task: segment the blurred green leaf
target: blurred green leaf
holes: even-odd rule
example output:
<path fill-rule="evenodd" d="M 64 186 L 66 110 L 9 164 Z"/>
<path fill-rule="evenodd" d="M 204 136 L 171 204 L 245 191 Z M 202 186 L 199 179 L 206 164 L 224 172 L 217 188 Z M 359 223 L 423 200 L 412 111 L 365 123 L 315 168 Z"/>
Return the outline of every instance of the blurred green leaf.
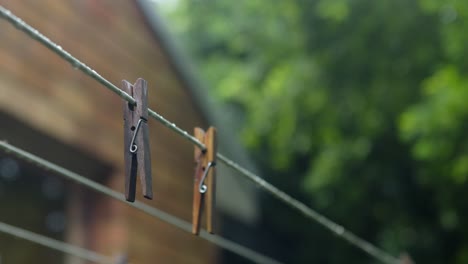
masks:
<path fill-rule="evenodd" d="M 218 101 L 237 110 L 243 123 L 240 134 L 270 181 L 359 234 L 399 256 L 400 252 L 409 252 L 417 263 L 465 263 L 467 258 L 468 228 L 461 225 L 468 220 L 468 208 L 465 195 L 468 184 L 468 78 L 466 74 L 468 67 L 468 33 L 468 1 L 408 0 L 293 0 L 289 1 L 243 0 L 194 1 L 179 0 L 176 10 L 171 14 L 172 24 L 200 67 L 203 76 Z M 277 202 L 265 199 L 265 228 L 278 235 L 291 249 L 284 253 L 288 263 L 372 263 L 346 244 L 340 242 L 300 216 L 278 207 Z M 288 215 L 278 220 L 272 214 Z"/>

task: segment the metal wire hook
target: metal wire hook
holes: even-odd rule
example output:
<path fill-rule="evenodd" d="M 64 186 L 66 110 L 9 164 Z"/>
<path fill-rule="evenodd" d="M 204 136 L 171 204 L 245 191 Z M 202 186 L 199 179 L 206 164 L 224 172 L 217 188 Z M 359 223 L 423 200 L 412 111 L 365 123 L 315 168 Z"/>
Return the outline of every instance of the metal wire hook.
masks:
<path fill-rule="evenodd" d="M 135 131 L 130 144 L 130 149 L 128 150 L 132 153 L 136 153 L 138 148 L 136 144 L 135 145 L 135 140 L 140 127 L 142 122 L 145 122 L 145 120 L 141 118 L 140 118 L 135 129 Z"/>
<path fill-rule="evenodd" d="M 216 162 L 209 162 L 205 170 L 199 185 L 199 192 L 203 194 L 204 193 L 207 191 L 207 187 L 204 183 L 205 179 L 207 176 L 210 168 L 215 166 L 216 164 Z"/>

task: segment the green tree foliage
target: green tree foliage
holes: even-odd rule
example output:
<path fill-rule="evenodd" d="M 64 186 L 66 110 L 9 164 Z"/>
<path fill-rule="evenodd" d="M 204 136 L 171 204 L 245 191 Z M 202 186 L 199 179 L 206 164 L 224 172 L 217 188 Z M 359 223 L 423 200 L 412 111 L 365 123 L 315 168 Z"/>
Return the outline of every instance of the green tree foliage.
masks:
<path fill-rule="evenodd" d="M 238 111 L 244 119 L 242 137 L 268 175 L 279 186 L 369 240 L 397 255 L 403 250 L 408 251 L 418 263 L 468 263 L 468 205 L 466 194 L 468 178 L 468 78 L 466 74 L 468 69 L 468 1 L 410 0 L 295 0 L 287 1 L 245 0 L 189 1 L 179 0 L 171 21 L 197 62 L 204 78 L 220 101 Z M 284 257 L 291 263 L 373 263 L 369 258 L 295 213 L 266 198 L 265 225 L 275 231 L 288 246 Z"/>

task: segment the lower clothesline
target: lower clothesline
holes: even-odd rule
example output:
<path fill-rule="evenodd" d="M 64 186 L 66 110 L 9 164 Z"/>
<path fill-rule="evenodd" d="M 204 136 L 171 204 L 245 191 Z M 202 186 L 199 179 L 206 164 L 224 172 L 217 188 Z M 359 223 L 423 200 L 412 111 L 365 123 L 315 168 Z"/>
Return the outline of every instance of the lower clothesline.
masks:
<path fill-rule="evenodd" d="M 127 203 L 123 194 L 89 179 L 83 176 L 68 170 L 51 162 L 37 156 L 33 154 L 18 148 L 4 141 L 0 141 L 0 150 L 17 158 L 35 165 L 39 167 L 75 182 L 114 199 L 122 202 L 129 206 L 133 207 L 146 213 L 151 216 L 159 219 L 191 234 L 191 223 L 158 209 L 150 206 L 142 202 L 136 201 L 133 203 Z M 269 264 L 280 264 L 280 262 L 237 243 L 224 238 L 220 236 L 211 234 L 204 230 L 200 230 L 199 237 L 224 249 L 234 253 L 256 263 Z"/>
<path fill-rule="evenodd" d="M 117 258 L 115 262 L 112 257 L 108 257 L 100 254 L 96 252 L 72 245 L 72 244 L 53 239 L 18 227 L 2 222 L 0 222 L 0 232 L 19 238 L 62 252 L 94 263 L 103 264 L 120 264 Z"/>

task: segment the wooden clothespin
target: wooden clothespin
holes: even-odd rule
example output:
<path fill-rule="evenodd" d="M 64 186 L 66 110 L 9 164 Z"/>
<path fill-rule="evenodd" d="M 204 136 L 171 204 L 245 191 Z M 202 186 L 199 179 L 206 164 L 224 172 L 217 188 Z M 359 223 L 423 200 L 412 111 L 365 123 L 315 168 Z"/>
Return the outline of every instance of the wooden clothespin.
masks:
<path fill-rule="evenodd" d="M 194 136 L 207 147 L 205 152 L 201 150 L 195 145 L 195 160 L 197 164 L 195 171 L 194 180 L 193 206 L 192 211 L 192 233 L 198 236 L 200 228 L 201 212 L 203 208 L 202 204 L 205 202 L 207 231 L 213 233 L 215 203 L 216 183 L 215 171 L 217 146 L 216 145 L 216 130 L 214 127 L 210 127 L 205 133 L 201 128 L 196 127 L 194 130 Z"/>
<path fill-rule="evenodd" d="M 153 199 L 152 187 L 151 164 L 149 137 L 149 132 L 147 123 L 148 117 L 147 97 L 148 99 L 147 83 L 144 79 L 138 78 L 134 85 L 124 80 L 122 82 L 122 89 L 130 95 L 136 100 L 136 105 L 132 105 L 124 100 L 123 110 L 124 114 L 124 141 L 125 179 L 125 190 L 126 200 L 130 202 L 135 202 L 136 182 L 137 170 L 139 172 L 143 196 L 148 199 Z"/>

